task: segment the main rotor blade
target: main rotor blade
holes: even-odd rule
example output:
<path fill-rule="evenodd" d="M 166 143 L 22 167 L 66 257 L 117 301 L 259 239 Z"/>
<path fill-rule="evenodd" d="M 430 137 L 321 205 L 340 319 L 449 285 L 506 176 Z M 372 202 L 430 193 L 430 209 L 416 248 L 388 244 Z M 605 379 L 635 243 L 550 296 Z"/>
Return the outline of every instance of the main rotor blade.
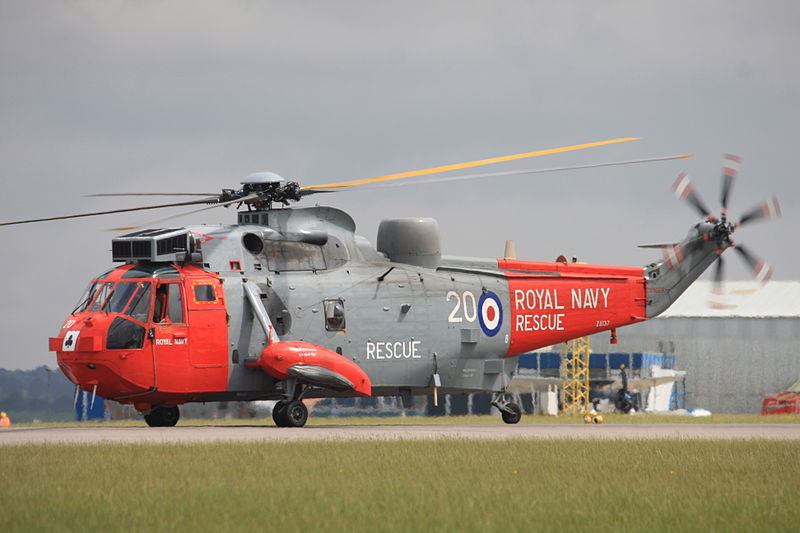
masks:
<path fill-rule="evenodd" d="M 256 193 L 252 193 L 252 194 L 236 199 L 220 203 L 202 208 L 189 211 L 150 221 L 134 226 L 111 228 L 107 229 L 107 231 L 126 231 L 138 229 L 158 223 L 188 215 L 220 207 L 224 207 L 232 204 L 250 201 L 258 198 L 260 196 Z"/>
<path fill-rule="evenodd" d="M 689 202 L 705 219 L 712 215 L 710 211 L 705 205 L 696 193 L 692 184 L 686 172 L 681 172 L 672 187 L 674 192 L 679 199 Z"/>
<path fill-rule="evenodd" d="M 747 223 L 763 219 L 769 220 L 779 218 L 781 215 L 781 210 L 780 205 L 776 196 L 773 197 L 757 206 L 744 213 L 736 226 L 741 226 Z"/>
<path fill-rule="evenodd" d="M 205 197 L 218 195 L 215 193 L 99 193 L 97 194 L 84 195 L 84 197 L 122 197 L 145 196 L 205 196 Z"/>
<path fill-rule="evenodd" d="M 721 204 L 723 209 L 723 213 L 726 213 L 728 204 L 729 196 L 733 183 L 733 179 L 737 176 L 739 168 L 741 162 L 741 158 L 732 154 L 725 154 L 723 157 L 723 168 L 721 194 Z"/>
<path fill-rule="evenodd" d="M 752 275 L 758 282 L 765 283 L 770 279 L 773 273 L 773 269 L 769 264 L 758 258 L 750 252 L 741 244 L 737 244 L 734 248 L 740 255 L 745 262 L 750 266 Z"/>
<path fill-rule="evenodd" d="M 466 175 L 433 178 L 422 180 L 396 182 L 392 183 L 383 183 L 366 186 L 357 186 L 343 190 L 356 191 L 413 185 L 429 184 L 474 179 L 479 179 L 529 174 L 545 173 L 572 170 L 627 165 L 640 163 L 662 161 L 687 158 L 693 156 L 693 154 L 678 155 L 630 160 L 559 167 L 528 169 Z M 319 192 L 338 192 L 335 190 L 327 190 Z"/>
<path fill-rule="evenodd" d="M 69 219 L 103 215 L 138 211 L 190 205 L 202 204 L 206 204 L 217 201 L 217 197 L 210 197 L 200 200 L 195 200 L 168 204 L 164 204 L 131 208 L 127 208 L 78 214 L 25 220 L 0 223 L 0 226 L 4 226 L 22 224 Z"/>
<path fill-rule="evenodd" d="M 431 174 L 485 165 L 495 163 L 564 152 L 637 140 L 640 138 L 622 138 L 570 146 L 537 151 L 455 164 L 441 166 L 419 170 L 386 175 L 370 178 L 360 179 L 334 183 L 301 187 L 301 189 L 338 188 L 349 187 Z"/>

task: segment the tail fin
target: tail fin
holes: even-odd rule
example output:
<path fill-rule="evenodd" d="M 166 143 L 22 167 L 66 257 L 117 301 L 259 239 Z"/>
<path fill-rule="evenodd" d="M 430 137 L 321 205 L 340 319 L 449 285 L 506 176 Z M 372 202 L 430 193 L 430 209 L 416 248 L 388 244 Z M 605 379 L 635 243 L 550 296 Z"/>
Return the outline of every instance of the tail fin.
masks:
<path fill-rule="evenodd" d="M 679 296 L 710 266 L 715 262 L 726 249 L 732 245 L 726 225 L 719 223 L 701 222 L 693 227 L 685 239 L 679 244 L 663 245 L 662 249 L 664 256 L 662 260 L 650 264 L 645 267 L 645 274 L 647 282 L 647 302 L 646 313 L 648 318 L 652 318 L 660 314 L 676 301 Z"/>

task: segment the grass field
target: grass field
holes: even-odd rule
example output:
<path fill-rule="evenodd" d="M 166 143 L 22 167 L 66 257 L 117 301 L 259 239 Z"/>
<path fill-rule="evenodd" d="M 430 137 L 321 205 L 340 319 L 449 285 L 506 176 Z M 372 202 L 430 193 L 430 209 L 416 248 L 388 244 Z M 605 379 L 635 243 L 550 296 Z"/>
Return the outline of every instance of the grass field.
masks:
<path fill-rule="evenodd" d="M 71 445 L 5 446 L 0 455 L 0 531 L 327 531 L 504 531 L 795 531 L 800 520 L 800 445 L 795 441 L 714 441 L 710 440 L 606 441 L 547 440 L 469 441 L 455 439 L 430 441 L 276 442 L 151 445 Z"/>

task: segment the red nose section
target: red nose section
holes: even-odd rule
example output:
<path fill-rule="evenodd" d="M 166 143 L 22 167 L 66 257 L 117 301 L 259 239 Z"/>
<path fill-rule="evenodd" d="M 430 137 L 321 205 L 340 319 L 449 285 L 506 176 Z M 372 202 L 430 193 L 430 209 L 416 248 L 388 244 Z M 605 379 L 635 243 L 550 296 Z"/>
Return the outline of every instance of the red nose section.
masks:
<path fill-rule="evenodd" d="M 275 342 L 265 348 L 256 364 L 262 368 L 265 372 L 277 379 L 286 379 L 291 376 L 305 382 L 341 391 L 352 390 L 364 396 L 371 396 L 371 382 L 368 376 L 357 364 L 341 355 L 323 347 L 300 341 Z"/>

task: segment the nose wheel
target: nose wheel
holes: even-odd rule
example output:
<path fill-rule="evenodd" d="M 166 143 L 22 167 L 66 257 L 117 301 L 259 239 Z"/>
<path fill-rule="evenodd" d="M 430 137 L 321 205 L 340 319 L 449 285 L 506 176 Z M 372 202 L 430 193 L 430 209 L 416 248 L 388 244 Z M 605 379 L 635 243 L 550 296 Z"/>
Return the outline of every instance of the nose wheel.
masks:
<path fill-rule="evenodd" d="M 163 405 L 159 406 L 154 406 L 148 413 L 144 414 L 144 418 L 149 427 L 170 427 L 175 426 L 180 418 L 180 412 L 178 406 L 166 406 Z"/>
<path fill-rule="evenodd" d="M 308 419 L 308 412 L 307 408 L 301 400 L 279 400 L 273 408 L 272 415 L 275 424 L 279 427 L 303 427 Z"/>

